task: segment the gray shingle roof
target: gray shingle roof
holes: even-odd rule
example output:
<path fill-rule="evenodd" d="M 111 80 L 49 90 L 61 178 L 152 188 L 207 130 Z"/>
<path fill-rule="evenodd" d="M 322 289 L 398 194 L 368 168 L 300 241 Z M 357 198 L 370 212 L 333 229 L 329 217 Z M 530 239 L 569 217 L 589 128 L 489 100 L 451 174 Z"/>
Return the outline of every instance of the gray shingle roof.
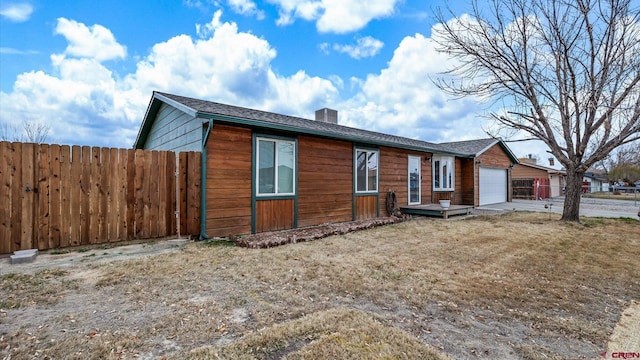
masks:
<path fill-rule="evenodd" d="M 492 138 L 458 142 L 443 143 L 439 144 L 387 134 L 354 128 L 341 125 L 263 111 L 160 92 L 154 92 L 153 96 L 134 145 L 135 148 L 140 148 L 144 145 L 152 124 L 161 102 L 177 107 L 195 117 L 203 119 L 212 118 L 218 121 L 244 125 L 259 128 L 273 129 L 295 133 L 301 133 L 351 141 L 358 143 L 386 146 L 437 153 L 471 157 L 479 154 L 498 142 L 505 152 L 511 157 L 513 162 L 518 163 L 517 159 L 502 140 Z"/>
<path fill-rule="evenodd" d="M 491 138 L 486 138 L 484 139 L 480 139 L 465 141 L 453 142 L 441 143 L 439 144 L 443 150 L 445 149 L 449 151 L 471 156 L 472 155 L 476 155 L 482 152 L 495 144 L 499 142 L 499 139 Z"/>
<path fill-rule="evenodd" d="M 193 110 L 201 117 L 209 115 L 219 115 L 230 118 L 230 121 L 241 119 L 250 121 L 259 126 L 261 122 L 266 127 L 274 126 L 281 129 L 330 137 L 349 139 L 369 143 L 401 147 L 434 152 L 448 152 L 437 144 L 419 140 L 349 127 L 325 122 L 318 121 L 247 108 L 165 93 L 157 92 L 153 94 L 170 99 Z"/>

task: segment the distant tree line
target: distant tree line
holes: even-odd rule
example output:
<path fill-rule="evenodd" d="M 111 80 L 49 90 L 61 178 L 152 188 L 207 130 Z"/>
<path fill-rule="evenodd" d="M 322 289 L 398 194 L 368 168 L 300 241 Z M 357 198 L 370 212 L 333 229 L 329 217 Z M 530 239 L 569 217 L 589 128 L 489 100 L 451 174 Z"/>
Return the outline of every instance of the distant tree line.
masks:
<path fill-rule="evenodd" d="M 1 127 L 0 125 L 0 141 L 24 142 L 28 142 L 40 144 L 46 142 L 50 131 L 50 125 L 37 121 L 23 121 L 22 126 L 17 126 L 4 123 Z"/>

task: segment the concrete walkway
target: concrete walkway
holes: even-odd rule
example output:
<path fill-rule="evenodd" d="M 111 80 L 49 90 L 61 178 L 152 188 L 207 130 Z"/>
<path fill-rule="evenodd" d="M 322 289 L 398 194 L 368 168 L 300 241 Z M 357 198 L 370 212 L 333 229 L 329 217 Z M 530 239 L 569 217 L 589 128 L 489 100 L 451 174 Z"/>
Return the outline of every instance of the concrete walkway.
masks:
<path fill-rule="evenodd" d="M 624 217 L 628 218 L 639 219 L 638 215 L 640 202 L 625 200 L 582 198 L 580 206 L 580 215 L 587 217 L 598 217 L 617 218 Z M 555 198 L 542 200 L 515 200 L 511 202 L 502 203 L 487 205 L 476 208 L 476 210 L 483 211 L 526 211 L 549 212 L 561 214 L 563 211 L 564 197 L 559 197 Z"/>
<path fill-rule="evenodd" d="M 633 302 L 623 313 L 610 338 L 607 348 L 607 353 L 603 357 L 608 359 L 615 358 L 623 358 L 621 354 L 631 353 L 638 354 L 640 353 L 640 302 Z"/>

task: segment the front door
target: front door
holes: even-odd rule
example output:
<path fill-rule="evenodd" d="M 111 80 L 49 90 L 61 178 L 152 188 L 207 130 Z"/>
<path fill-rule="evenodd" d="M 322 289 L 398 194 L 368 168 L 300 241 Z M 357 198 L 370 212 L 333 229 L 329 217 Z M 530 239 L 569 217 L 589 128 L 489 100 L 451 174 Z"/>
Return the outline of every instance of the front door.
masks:
<path fill-rule="evenodd" d="M 408 161 L 408 204 L 410 205 L 421 204 L 421 170 L 420 172 L 421 165 L 419 156 L 409 156 Z"/>

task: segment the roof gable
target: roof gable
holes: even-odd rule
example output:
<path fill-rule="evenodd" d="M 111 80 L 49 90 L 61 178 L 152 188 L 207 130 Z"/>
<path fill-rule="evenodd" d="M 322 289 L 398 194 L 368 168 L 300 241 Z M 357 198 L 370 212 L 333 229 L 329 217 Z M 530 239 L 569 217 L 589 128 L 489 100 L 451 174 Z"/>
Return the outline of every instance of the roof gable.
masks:
<path fill-rule="evenodd" d="M 499 145 L 501 148 L 508 156 L 513 163 L 517 164 L 519 161 L 504 141 L 498 138 L 486 138 L 484 139 L 479 139 L 464 141 L 441 143 L 440 146 L 448 151 L 463 154 L 472 157 L 477 157 L 485 152 L 495 145 Z"/>

